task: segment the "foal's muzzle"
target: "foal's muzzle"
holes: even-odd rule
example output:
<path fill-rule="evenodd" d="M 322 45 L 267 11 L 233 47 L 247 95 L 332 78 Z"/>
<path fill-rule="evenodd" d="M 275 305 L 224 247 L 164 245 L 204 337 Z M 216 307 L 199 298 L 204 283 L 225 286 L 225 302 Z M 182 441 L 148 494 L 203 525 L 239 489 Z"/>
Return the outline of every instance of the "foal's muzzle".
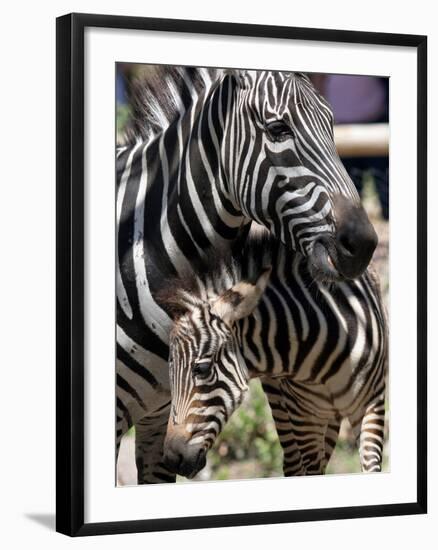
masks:
<path fill-rule="evenodd" d="M 206 464 L 206 450 L 202 443 L 190 444 L 190 435 L 185 431 L 185 427 L 182 425 L 180 426 L 173 426 L 168 432 L 164 445 L 164 465 L 173 473 L 190 478 L 194 477 Z"/>

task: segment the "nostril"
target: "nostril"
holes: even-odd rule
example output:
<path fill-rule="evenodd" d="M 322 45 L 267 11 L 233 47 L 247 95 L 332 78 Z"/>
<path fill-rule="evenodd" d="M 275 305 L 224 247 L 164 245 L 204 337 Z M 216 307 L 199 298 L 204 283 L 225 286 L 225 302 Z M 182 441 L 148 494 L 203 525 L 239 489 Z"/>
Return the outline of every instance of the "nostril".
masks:
<path fill-rule="evenodd" d="M 353 240 L 349 234 L 348 233 L 344 233 L 339 236 L 339 243 L 341 246 L 345 255 L 354 256 L 356 252 L 356 248 Z"/>

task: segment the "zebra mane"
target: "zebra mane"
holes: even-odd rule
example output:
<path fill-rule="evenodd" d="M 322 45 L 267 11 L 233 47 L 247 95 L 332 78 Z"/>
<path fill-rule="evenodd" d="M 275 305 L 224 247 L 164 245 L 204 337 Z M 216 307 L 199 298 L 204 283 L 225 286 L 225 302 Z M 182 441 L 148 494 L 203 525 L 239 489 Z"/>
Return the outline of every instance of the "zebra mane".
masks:
<path fill-rule="evenodd" d="M 158 135 L 176 119 L 181 115 L 183 102 L 182 97 L 184 88 L 187 95 L 187 85 L 195 96 L 221 76 L 223 70 L 217 69 L 209 69 L 189 67 L 177 67 L 162 65 L 144 65 L 135 77 L 126 82 L 127 88 L 127 94 L 130 106 L 130 118 L 121 140 L 118 144 L 120 146 L 132 144 L 140 140 L 149 140 Z"/>
<path fill-rule="evenodd" d="M 157 302 L 175 319 L 186 313 L 192 309 L 220 296 L 236 284 L 243 281 L 255 284 L 262 272 L 272 264 L 273 256 L 278 245 L 268 230 L 252 227 L 248 235 L 244 234 L 234 244 L 232 250 L 218 249 L 208 251 L 203 259 L 195 265 L 195 271 L 190 273 L 184 273 L 179 276 L 167 280 L 155 297 Z"/>

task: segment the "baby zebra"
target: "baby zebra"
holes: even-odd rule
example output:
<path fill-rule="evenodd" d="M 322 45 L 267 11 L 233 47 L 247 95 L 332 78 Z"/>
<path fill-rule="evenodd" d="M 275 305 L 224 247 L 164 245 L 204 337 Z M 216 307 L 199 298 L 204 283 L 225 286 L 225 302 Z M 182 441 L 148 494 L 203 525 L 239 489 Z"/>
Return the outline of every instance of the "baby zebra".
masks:
<path fill-rule="evenodd" d="M 362 471 L 380 471 L 384 436 L 384 401 L 387 360 L 387 336 L 386 319 L 377 280 L 369 268 L 358 280 L 337 280 L 336 269 L 328 269 L 316 279 L 304 256 L 288 251 L 265 231 L 253 231 L 230 256 L 218 253 L 197 276 L 173 280 L 158 298 L 173 320 L 170 342 L 169 368 L 171 391 L 171 408 L 164 448 L 165 465 L 173 472 L 191 478 L 204 467 L 207 453 L 231 415 L 242 402 L 250 377 L 260 377 L 267 392 L 284 452 L 284 475 L 324 473 L 337 439 L 341 418 L 348 418 L 358 441 Z"/>

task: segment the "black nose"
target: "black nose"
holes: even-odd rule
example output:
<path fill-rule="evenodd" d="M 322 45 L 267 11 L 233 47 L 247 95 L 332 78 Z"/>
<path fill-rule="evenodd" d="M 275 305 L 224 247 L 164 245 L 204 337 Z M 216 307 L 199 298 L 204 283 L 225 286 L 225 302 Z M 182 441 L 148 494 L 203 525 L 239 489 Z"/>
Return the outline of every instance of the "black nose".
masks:
<path fill-rule="evenodd" d="M 202 469 L 206 463 L 206 453 L 203 444 L 190 444 L 190 437 L 182 430 L 172 429 L 166 438 L 164 445 L 164 465 L 173 473 L 187 477 L 192 477 Z"/>
<path fill-rule="evenodd" d="M 350 212 L 350 216 L 343 215 L 342 223 L 338 225 L 337 232 L 336 245 L 337 267 L 341 274 L 348 278 L 354 278 L 361 275 L 365 270 L 370 262 L 378 241 L 377 235 L 365 212 L 362 208 L 355 208 Z"/>

